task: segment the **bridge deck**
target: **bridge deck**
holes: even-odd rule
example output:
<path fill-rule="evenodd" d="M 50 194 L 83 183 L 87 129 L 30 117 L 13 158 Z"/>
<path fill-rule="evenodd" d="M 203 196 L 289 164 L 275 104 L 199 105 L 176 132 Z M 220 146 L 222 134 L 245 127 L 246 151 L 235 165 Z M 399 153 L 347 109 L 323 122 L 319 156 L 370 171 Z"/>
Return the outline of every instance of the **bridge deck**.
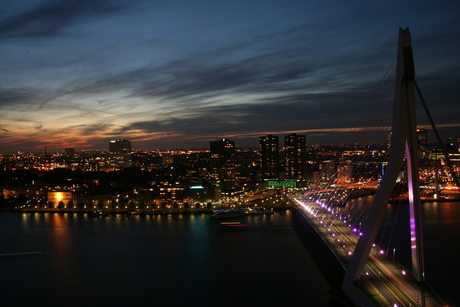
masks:
<path fill-rule="evenodd" d="M 374 305 L 381 306 L 444 306 L 444 304 L 429 286 L 418 282 L 407 269 L 397 262 L 391 259 L 381 252 L 379 246 L 374 246 L 367 261 L 364 272 L 359 280 L 356 284 L 357 289 L 364 293 Z M 294 208 L 304 217 L 306 222 L 312 227 L 325 243 L 345 271 L 356 245 L 360 235 L 358 230 L 352 228 L 337 216 L 334 211 L 309 200 L 304 196 L 296 198 L 291 196 L 287 199 L 292 203 Z"/>

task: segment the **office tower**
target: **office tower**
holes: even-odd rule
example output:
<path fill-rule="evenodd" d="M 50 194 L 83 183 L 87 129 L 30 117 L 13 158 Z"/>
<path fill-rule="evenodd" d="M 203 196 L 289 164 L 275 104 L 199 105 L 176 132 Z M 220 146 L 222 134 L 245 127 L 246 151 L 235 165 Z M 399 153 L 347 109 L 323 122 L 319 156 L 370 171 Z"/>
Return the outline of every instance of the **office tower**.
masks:
<path fill-rule="evenodd" d="M 114 140 L 110 142 L 109 149 L 109 153 L 110 165 L 114 167 L 119 169 L 133 166 L 132 165 L 131 152 L 131 145 L 130 141 L 126 140 Z"/>
<path fill-rule="evenodd" d="M 446 140 L 445 148 L 447 152 L 450 162 L 458 167 L 459 165 L 460 167 L 460 137 L 447 137 Z"/>
<path fill-rule="evenodd" d="M 68 157 L 73 157 L 75 154 L 75 148 L 65 148 L 65 155 Z"/>
<path fill-rule="evenodd" d="M 419 147 L 419 151 L 423 152 L 424 151 L 426 150 L 427 146 L 427 132 L 426 128 L 418 128 L 417 131 L 417 139 Z"/>
<path fill-rule="evenodd" d="M 263 179 L 279 179 L 279 140 L 278 136 L 268 135 L 259 137 L 259 144 L 261 159 L 261 174 Z"/>
<path fill-rule="evenodd" d="M 286 179 L 305 179 L 306 175 L 306 135 L 300 135 L 292 134 L 285 136 L 285 169 L 286 173 L 285 175 Z"/>
<path fill-rule="evenodd" d="M 165 154 L 161 155 L 161 164 L 164 165 L 168 165 L 174 163 L 174 155 L 168 154 Z"/>
<path fill-rule="evenodd" d="M 211 155 L 210 159 L 212 171 L 212 175 L 219 180 L 223 190 L 230 190 L 235 189 L 236 184 L 235 173 L 235 146 L 234 142 L 224 138 L 218 141 L 210 141 L 210 151 Z"/>
<path fill-rule="evenodd" d="M 427 153 L 427 132 L 426 128 L 417 128 L 416 130 L 417 134 L 418 154 L 419 158 L 423 158 L 426 157 Z"/>

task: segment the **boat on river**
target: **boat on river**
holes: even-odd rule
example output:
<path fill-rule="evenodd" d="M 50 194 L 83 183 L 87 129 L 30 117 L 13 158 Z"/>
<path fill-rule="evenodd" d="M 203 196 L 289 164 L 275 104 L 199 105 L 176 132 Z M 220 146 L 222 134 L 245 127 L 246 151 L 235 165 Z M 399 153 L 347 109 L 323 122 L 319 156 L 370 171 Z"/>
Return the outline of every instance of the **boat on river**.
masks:
<path fill-rule="evenodd" d="M 213 212 L 210 217 L 214 219 L 228 218 L 232 218 L 241 217 L 246 215 L 246 213 L 244 210 L 236 209 L 218 209 Z"/>
<path fill-rule="evenodd" d="M 273 208 L 252 208 L 246 207 L 244 208 L 239 208 L 221 209 L 215 210 L 212 215 L 211 213 L 211 218 L 225 218 L 240 217 L 248 215 L 274 214 L 274 212 Z"/>

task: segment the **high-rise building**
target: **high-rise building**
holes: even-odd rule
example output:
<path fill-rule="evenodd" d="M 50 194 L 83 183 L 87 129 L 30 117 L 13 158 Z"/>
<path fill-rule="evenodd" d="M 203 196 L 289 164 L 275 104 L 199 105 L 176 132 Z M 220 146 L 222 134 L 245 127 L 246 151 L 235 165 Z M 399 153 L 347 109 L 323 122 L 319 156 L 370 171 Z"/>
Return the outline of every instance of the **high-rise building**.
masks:
<path fill-rule="evenodd" d="M 75 154 L 75 148 L 65 148 L 65 155 L 68 157 L 73 157 Z"/>
<path fill-rule="evenodd" d="M 131 152 L 131 145 L 130 141 L 126 140 L 114 140 L 110 142 L 109 149 L 109 153 L 110 165 L 114 167 L 119 169 L 133 166 L 132 165 Z"/>
<path fill-rule="evenodd" d="M 174 155 L 168 154 L 162 154 L 161 157 L 161 163 L 162 165 L 166 165 L 174 163 Z"/>
<path fill-rule="evenodd" d="M 421 150 L 426 150 L 427 144 L 427 129 L 425 128 L 418 128 L 417 131 L 417 136 L 419 148 Z"/>
<path fill-rule="evenodd" d="M 286 179 L 306 179 L 306 135 L 300 135 L 292 134 L 290 135 L 285 135 L 285 148 L 284 152 L 285 156 L 285 175 Z"/>
<path fill-rule="evenodd" d="M 419 149 L 421 151 L 425 151 L 427 147 L 427 129 L 425 128 L 418 128 L 417 131 L 417 137 Z"/>
<path fill-rule="evenodd" d="M 446 150 L 451 163 L 455 165 L 460 166 L 460 137 L 448 137 L 446 140 L 445 148 Z"/>
<path fill-rule="evenodd" d="M 236 183 L 235 160 L 235 146 L 234 142 L 228 139 L 224 138 L 217 141 L 211 141 L 210 144 L 210 159 L 212 171 L 212 175 L 219 180 L 222 188 L 222 190 L 231 190 L 235 189 Z"/>
<path fill-rule="evenodd" d="M 280 170 L 279 162 L 279 140 L 278 136 L 268 135 L 259 137 L 259 144 L 261 160 L 261 174 L 263 179 L 278 179 Z"/>
<path fill-rule="evenodd" d="M 418 148 L 419 158 L 422 158 L 426 156 L 427 152 L 427 132 L 426 128 L 417 128 L 416 130 L 417 134 L 417 138 Z"/>

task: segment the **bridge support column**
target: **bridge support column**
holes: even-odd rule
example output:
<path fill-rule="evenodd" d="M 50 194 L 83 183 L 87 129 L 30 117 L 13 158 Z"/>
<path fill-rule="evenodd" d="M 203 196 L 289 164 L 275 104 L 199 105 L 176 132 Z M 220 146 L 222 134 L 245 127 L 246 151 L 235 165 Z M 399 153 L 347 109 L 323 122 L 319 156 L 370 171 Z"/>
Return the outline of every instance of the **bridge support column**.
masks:
<path fill-rule="evenodd" d="M 394 104 L 390 158 L 386 171 L 378 190 L 368 217 L 365 222 L 361 236 L 345 273 L 342 285 L 342 289 L 353 301 L 356 297 L 355 303 L 363 305 L 364 295 L 354 284 L 361 276 L 388 204 L 395 184 L 404 162 L 404 155 L 406 155 L 407 163 L 410 212 L 410 224 L 412 259 L 412 270 L 415 278 L 420 281 L 424 281 L 422 234 L 421 223 L 418 160 L 418 150 L 416 130 L 415 102 L 414 91 L 415 76 L 410 33 L 408 28 L 404 29 L 400 28 L 399 35 L 398 52 L 396 74 Z"/>

